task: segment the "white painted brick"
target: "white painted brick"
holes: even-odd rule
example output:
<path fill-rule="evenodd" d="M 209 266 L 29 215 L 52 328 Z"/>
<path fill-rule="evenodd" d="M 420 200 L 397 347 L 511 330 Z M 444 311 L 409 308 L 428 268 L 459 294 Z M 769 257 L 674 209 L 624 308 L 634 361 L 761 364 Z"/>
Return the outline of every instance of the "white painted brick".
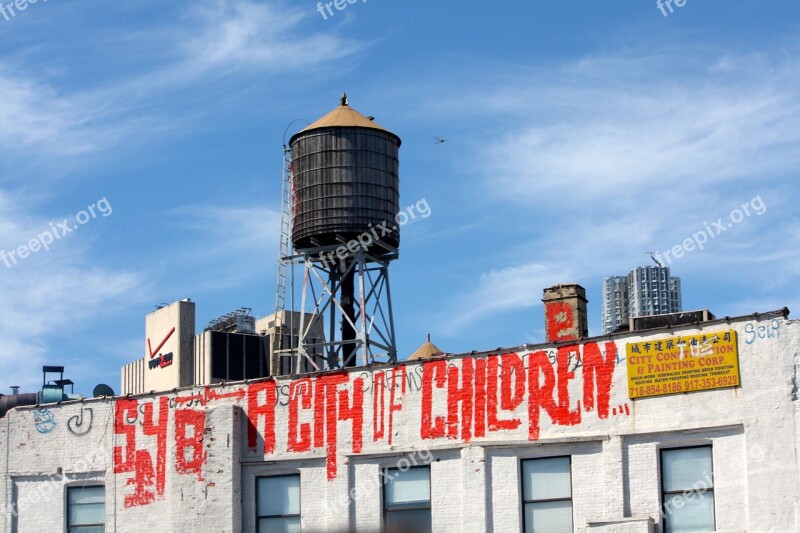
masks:
<path fill-rule="evenodd" d="M 36 424 L 36 408 L 16 408 L 0 421 L 0 474 L 4 508 L 22 501 L 36 501 L 36 506 L 22 506 L 18 521 L 8 521 L 0 508 L 0 531 L 25 533 L 59 528 L 64 523 L 65 489 L 40 492 L 47 479 L 65 474 L 76 482 L 105 483 L 107 532 L 174 531 L 255 532 L 255 477 L 299 472 L 303 531 L 377 530 L 383 521 L 381 469 L 396 465 L 398 458 L 415 451 L 432 449 L 431 479 L 432 517 L 435 532 L 521 531 L 522 511 L 519 465 L 526 458 L 568 455 L 572 458 L 573 500 L 575 531 L 589 533 L 647 533 L 651 517 L 658 532 L 660 507 L 659 450 L 665 447 L 713 444 L 717 529 L 721 532 L 781 533 L 798 531 L 797 512 L 800 499 L 800 403 L 793 398 L 800 351 L 800 323 L 778 318 L 780 336 L 760 339 L 750 333 L 758 320 L 748 318 L 704 327 L 704 332 L 731 328 L 738 331 L 742 388 L 629 401 L 625 364 L 618 365 L 613 374 L 611 406 L 630 406 L 603 419 L 581 403 L 582 422 L 572 426 L 554 425 L 546 411 L 541 410 L 539 440 L 529 441 L 528 396 L 513 411 L 501 411 L 502 420 L 520 419 L 519 427 L 475 436 L 475 425 L 468 443 L 459 405 L 456 420 L 448 420 L 447 385 L 432 389 L 432 423 L 440 417 L 446 434 L 453 421 L 456 433 L 423 439 L 420 363 L 407 364 L 407 388 L 395 387 L 395 410 L 389 410 L 391 388 L 384 389 L 384 410 L 375 388 L 384 369 L 353 369 L 324 406 L 316 403 L 325 396 L 315 381 L 305 392 L 287 378 L 278 379 L 275 397 L 269 397 L 268 385 L 230 384 L 223 388 L 197 388 L 138 398 L 131 411 L 120 411 L 123 402 L 96 400 L 47 407 L 54 424 Z M 124 505 L 135 491 L 137 468 L 115 474 L 112 458 L 116 447 L 121 458 L 129 458 L 127 430 L 135 432 L 136 449 L 156 470 L 159 453 L 164 453 L 164 492 L 145 505 Z M 176 411 L 196 411 L 205 415 L 202 471 L 198 474 L 181 472 L 177 461 Z M 364 380 L 363 438 L 358 452 L 352 424 L 340 406 L 353 406 L 355 385 L 358 379 Z M 156 427 L 162 396 L 168 403 L 166 442 L 158 449 L 159 438 L 144 431 L 151 408 Z M 296 405 L 299 424 L 308 424 L 308 442 L 290 450 L 289 404 Z M 567 388 L 573 410 L 583 395 L 582 371 L 577 369 Z M 670 335 L 650 332 L 615 337 L 618 351 L 624 356 L 625 343 Z M 329 446 L 331 415 L 336 426 L 337 446 Z M 252 425 L 257 429 L 255 450 L 248 445 Z M 464 369 L 463 358 L 447 361 L 451 368 Z M 693 334 L 702 328 L 673 329 L 674 334 Z M 267 429 L 274 422 L 274 449 L 263 450 L 273 442 Z M 145 478 L 144 490 L 156 493 L 156 486 Z M 308 391 L 308 407 L 296 400 Z M 349 490 L 355 489 L 356 499 L 348 500 Z M 265 414 L 250 416 L 261 406 Z M 260 386 L 264 392 L 247 395 Z"/>

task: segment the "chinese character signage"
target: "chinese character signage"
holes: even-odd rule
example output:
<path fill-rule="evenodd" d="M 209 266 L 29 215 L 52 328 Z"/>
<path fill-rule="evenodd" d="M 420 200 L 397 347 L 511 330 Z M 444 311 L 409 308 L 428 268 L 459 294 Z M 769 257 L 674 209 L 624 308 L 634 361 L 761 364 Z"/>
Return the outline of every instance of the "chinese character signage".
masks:
<path fill-rule="evenodd" d="M 627 368 L 629 395 L 631 399 L 680 393 L 735 387 L 740 386 L 740 382 L 737 339 L 736 331 L 727 331 L 638 342 L 627 344 Z"/>

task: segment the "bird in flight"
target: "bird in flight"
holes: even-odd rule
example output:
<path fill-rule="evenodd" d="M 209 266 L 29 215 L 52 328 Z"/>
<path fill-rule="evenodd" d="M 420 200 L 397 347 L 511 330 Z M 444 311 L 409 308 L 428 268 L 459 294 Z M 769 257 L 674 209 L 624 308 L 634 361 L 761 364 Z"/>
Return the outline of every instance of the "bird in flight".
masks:
<path fill-rule="evenodd" d="M 434 138 L 436 142 L 435 144 L 441 144 L 447 142 L 447 140 L 439 137 L 434 137 Z"/>

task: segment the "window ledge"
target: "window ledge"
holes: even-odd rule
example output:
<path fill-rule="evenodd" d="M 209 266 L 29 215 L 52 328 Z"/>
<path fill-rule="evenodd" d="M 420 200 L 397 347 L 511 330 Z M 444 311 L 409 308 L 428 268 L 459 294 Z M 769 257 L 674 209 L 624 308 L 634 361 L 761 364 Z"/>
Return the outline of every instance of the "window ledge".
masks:
<path fill-rule="evenodd" d="M 618 524 L 643 522 L 647 524 L 655 524 L 654 518 L 649 517 L 632 517 L 610 518 L 600 518 L 587 521 L 587 525 L 591 527 L 604 526 Z"/>

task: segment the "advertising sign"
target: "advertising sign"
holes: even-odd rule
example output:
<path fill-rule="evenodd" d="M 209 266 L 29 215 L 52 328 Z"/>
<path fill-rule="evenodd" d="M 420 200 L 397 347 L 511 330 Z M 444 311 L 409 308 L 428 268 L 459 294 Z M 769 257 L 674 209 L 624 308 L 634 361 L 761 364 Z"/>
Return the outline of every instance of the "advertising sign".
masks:
<path fill-rule="evenodd" d="M 660 340 L 652 340 L 630 343 L 626 347 L 629 397 L 632 399 L 681 393 L 710 390 L 740 386 L 737 336 L 736 331 L 730 330 L 699 335 L 678 336 Z"/>

